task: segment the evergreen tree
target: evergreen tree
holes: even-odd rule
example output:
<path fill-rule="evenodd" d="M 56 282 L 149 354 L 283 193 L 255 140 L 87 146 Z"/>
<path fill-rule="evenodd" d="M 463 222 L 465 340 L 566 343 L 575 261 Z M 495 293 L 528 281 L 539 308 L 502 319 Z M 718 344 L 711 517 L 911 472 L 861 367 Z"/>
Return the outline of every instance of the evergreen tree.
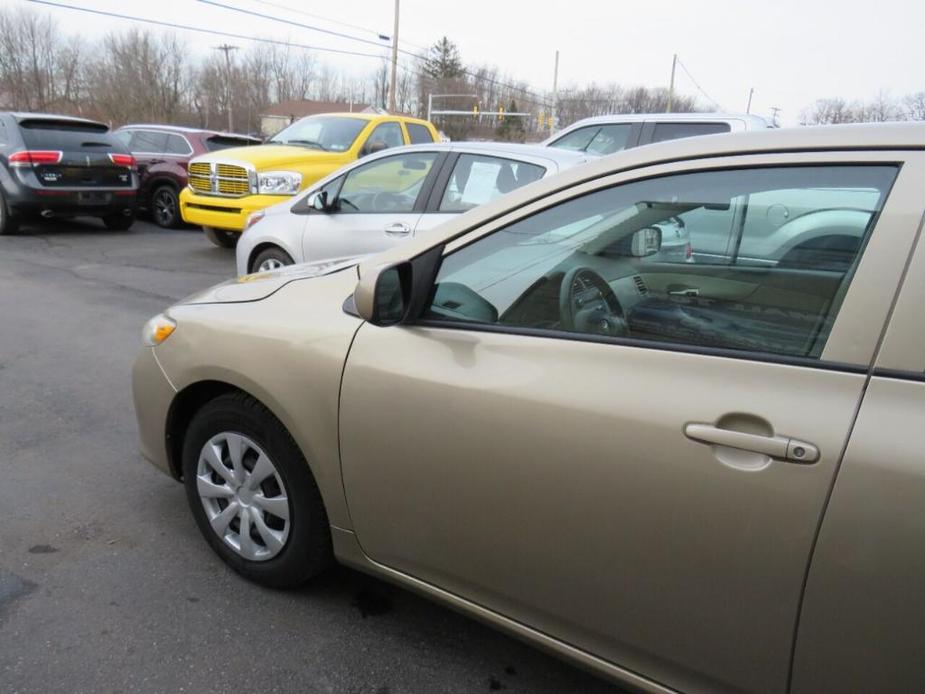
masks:
<path fill-rule="evenodd" d="M 463 76 L 463 68 L 457 46 L 444 36 L 431 47 L 423 70 L 429 77 L 440 80 L 457 78 Z"/>

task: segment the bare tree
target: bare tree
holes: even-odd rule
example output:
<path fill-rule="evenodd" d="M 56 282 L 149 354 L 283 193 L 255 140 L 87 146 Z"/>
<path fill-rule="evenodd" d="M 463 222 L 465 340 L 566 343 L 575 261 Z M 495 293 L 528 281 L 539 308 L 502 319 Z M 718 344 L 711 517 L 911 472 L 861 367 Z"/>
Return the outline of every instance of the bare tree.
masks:
<path fill-rule="evenodd" d="M 174 34 L 159 34 L 133 29 L 122 33 L 107 35 L 88 68 L 88 98 L 93 111 L 115 123 L 142 120 L 153 120 L 159 122 L 174 122 L 187 108 L 189 67 L 184 46 Z"/>
<path fill-rule="evenodd" d="M 917 121 L 925 120 L 925 91 L 921 91 L 906 96 L 903 100 L 903 115 L 905 119 Z"/>
<path fill-rule="evenodd" d="M 69 100 L 76 99 L 77 92 L 80 53 L 74 50 L 74 43 L 66 44 L 59 32 L 56 22 L 47 14 L 42 15 L 23 9 L 15 11 L 5 9 L 0 11 L 0 98 L 19 108 L 42 111 L 59 109 Z M 67 67 L 65 84 L 61 79 L 61 66 Z"/>

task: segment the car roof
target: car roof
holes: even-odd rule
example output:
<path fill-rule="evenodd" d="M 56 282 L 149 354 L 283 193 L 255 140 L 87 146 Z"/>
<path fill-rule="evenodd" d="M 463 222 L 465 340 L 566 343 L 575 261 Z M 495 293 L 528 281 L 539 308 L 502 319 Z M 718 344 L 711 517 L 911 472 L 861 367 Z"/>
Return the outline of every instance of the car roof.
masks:
<path fill-rule="evenodd" d="M 509 158 L 540 159 L 555 163 L 561 167 L 578 165 L 598 157 L 586 153 L 547 147 L 539 144 L 530 144 L 499 142 L 481 142 L 454 141 L 452 142 L 443 142 L 423 143 L 392 148 L 380 152 L 377 156 L 384 156 L 393 155 L 398 151 L 446 151 L 472 153 Z"/>
<path fill-rule="evenodd" d="M 369 121 L 383 119 L 394 119 L 407 122 L 423 124 L 421 125 L 430 124 L 426 120 L 406 115 L 371 112 L 329 112 L 309 115 L 297 119 L 292 122 L 298 122 L 306 119 L 322 117 L 346 117 Z"/>
<path fill-rule="evenodd" d="M 120 126 L 119 130 L 126 129 L 151 129 L 187 134 L 195 134 L 214 135 L 243 138 L 255 140 L 261 139 L 251 135 L 214 130 L 162 124 L 132 123 Z"/>
<path fill-rule="evenodd" d="M 579 126 L 656 120 L 664 122 L 715 122 L 738 121 L 746 123 L 751 128 L 760 129 L 769 128 L 768 122 L 763 118 L 755 115 L 718 112 L 686 112 L 682 113 L 655 113 L 633 114 L 613 114 L 591 117 L 579 120 L 558 132 L 572 129 Z"/>
<path fill-rule="evenodd" d="M 26 112 L 7 112 L 8 115 L 12 116 L 17 123 L 28 120 L 50 120 L 105 127 L 110 128 L 106 123 L 80 117 L 59 114 Z"/>
<path fill-rule="evenodd" d="M 925 150 L 925 123 L 879 123 L 858 125 L 835 125 L 758 130 L 684 138 L 629 149 L 596 159 L 512 192 L 492 202 L 474 209 L 446 222 L 426 236 L 382 253 L 359 265 L 361 275 L 372 267 L 413 257 L 442 241 L 448 241 L 470 229 L 560 190 L 617 173 L 654 165 L 680 161 L 750 154 L 770 154 L 784 152 L 900 150 Z"/>

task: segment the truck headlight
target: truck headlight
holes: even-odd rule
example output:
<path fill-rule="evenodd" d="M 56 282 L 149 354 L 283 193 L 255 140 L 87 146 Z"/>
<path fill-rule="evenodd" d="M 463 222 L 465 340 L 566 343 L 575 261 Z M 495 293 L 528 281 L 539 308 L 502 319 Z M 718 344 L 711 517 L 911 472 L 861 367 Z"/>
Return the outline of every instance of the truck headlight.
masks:
<path fill-rule="evenodd" d="M 302 178 L 301 174 L 294 172 L 280 171 L 257 173 L 257 190 L 258 194 L 292 195 L 299 192 L 301 186 Z"/>

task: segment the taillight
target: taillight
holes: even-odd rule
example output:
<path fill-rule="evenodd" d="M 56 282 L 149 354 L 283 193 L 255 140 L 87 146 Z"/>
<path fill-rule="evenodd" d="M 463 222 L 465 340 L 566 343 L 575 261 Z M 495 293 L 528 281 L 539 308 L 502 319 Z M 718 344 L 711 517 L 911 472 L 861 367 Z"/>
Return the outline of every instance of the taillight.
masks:
<path fill-rule="evenodd" d="M 135 165 L 135 159 L 132 155 L 112 153 L 109 153 L 109 157 L 113 164 L 118 166 L 131 167 Z"/>
<path fill-rule="evenodd" d="M 24 166 L 60 163 L 63 155 L 62 151 L 38 150 L 27 150 L 13 153 L 9 156 L 8 161 L 11 166 Z"/>
<path fill-rule="evenodd" d="M 689 242 L 686 246 L 685 253 L 685 259 L 690 260 L 692 257 L 692 247 L 690 243 Z"/>

